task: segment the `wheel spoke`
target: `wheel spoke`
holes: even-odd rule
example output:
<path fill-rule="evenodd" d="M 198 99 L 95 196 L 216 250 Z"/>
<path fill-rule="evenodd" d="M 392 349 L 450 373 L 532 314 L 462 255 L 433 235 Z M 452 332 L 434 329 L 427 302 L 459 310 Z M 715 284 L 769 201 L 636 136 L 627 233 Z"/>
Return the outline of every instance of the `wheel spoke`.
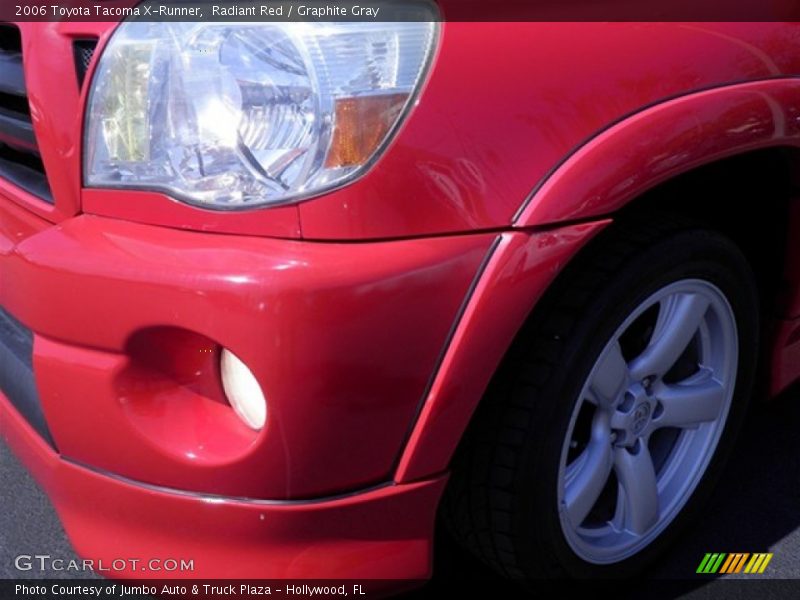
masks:
<path fill-rule="evenodd" d="M 655 471 L 651 456 L 645 444 L 640 441 L 638 445 L 638 453 L 632 454 L 627 448 L 617 448 L 614 452 L 614 467 L 624 495 L 623 523 L 625 528 L 633 533 L 640 535 L 645 533 L 651 526 L 657 522 L 659 515 L 659 505 Z"/>
<path fill-rule="evenodd" d="M 598 362 L 596 370 L 591 383 L 591 388 L 597 398 L 602 405 L 607 407 L 611 405 L 617 397 L 627 385 L 629 381 L 628 365 L 623 356 L 618 342 L 614 342 L 607 347 Z"/>
<path fill-rule="evenodd" d="M 575 460 L 580 465 L 577 471 L 566 483 L 564 503 L 571 522 L 576 528 L 581 524 L 597 501 L 609 477 L 613 464 L 613 458 L 608 417 L 607 413 L 598 411 L 594 419 L 592 427 L 592 437 L 582 456 Z"/>
<path fill-rule="evenodd" d="M 709 307 L 709 300 L 700 294 L 685 293 L 673 295 L 662 301 L 657 321 L 651 342 L 642 354 L 631 363 L 630 371 L 633 378 L 639 380 L 652 375 L 662 377 L 679 359 L 696 333 Z"/>
<path fill-rule="evenodd" d="M 725 391 L 722 385 L 715 379 L 708 377 L 698 382 L 667 385 L 657 391 L 656 395 L 663 408 L 663 413 L 654 423 L 659 427 L 697 428 L 700 424 L 713 421 L 718 418 L 725 399 Z"/>
<path fill-rule="evenodd" d="M 591 563 L 608 564 L 629 559 L 656 540 L 688 501 L 715 454 L 731 401 L 742 348 L 736 318 L 725 294 L 713 282 L 698 276 L 673 281 L 650 293 L 651 284 L 631 289 L 636 295 L 622 301 L 636 303 L 608 339 L 601 352 L 583 358 L 595 361 L 574 401 L 568 435 L 561 442 L 558 517 L 568 545 L 581 558 Z"/>

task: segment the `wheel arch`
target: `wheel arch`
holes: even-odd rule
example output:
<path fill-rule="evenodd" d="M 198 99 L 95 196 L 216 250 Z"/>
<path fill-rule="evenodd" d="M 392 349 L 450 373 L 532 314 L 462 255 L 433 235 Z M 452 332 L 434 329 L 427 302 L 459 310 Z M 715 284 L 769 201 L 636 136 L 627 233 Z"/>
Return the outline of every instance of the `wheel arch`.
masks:
<path fill-rule="evenodd" d="M 513 217 L 513 226 L 518 228 L 541 227 L 613 215 L 660 184 L 707 165 L 735 156 L 770 148 L 800 148 L 800 78 L 780 78 L 718 87 L 677 97 L 645 108 L 610 125 L 576 148 L 535 187 Z"/>
<path fill-rule="evenodd" d="M 794 202 L 800 178 L 796 173 L 800 164 L 800 79 L 781 79 L 718 88 L 678 98 L 647 109 L 608 128 L 568 157 L 532 194 L 515 218 L 515 231 L 503 233 L 455 329 L 398 464 L 394 480 L 404 483 L 446 470 L 471 419 L 501 361 L 550 284 L 595 235 L 619 218 L 633 212 L 673 212 L 717 228 L 737 241 L 759 274 L 762 302 L 774 303 L 774 314 L 800 316 L 800 258 L 795 265 L 791 255 L 800 253 L 800 202 Z M 680 202 L 674 202 L 675 193 L 693 189 L 715 192 L 711 203 L 696 202 L 697 193 L 683 195 Z M 775 202 L 757 204 L 740 202 L 752 191 L 762 191 Z M 757 243 L 764 232 L 780 241 L 768 253 Z"/>

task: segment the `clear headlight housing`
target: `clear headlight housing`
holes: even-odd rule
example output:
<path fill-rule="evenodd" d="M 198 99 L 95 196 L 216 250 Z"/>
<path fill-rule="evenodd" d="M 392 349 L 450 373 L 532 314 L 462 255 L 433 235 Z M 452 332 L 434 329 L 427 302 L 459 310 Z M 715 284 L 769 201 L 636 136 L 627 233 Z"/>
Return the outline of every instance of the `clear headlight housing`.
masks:
<path fill-rule="evenodd" d="M 428 21 L 364 23 L 122 23 L 114 33 L 99 62 L 88 107 L 84 159 L 87 187 L 147 189 L 167 193 L 180 200 L 210 208 L 243 208 L 292 202 L 342 185 L 363 173 L 375 159 L 401 120 L 421 82 L 435 45 L 437 26 L 432 12 Z"/>

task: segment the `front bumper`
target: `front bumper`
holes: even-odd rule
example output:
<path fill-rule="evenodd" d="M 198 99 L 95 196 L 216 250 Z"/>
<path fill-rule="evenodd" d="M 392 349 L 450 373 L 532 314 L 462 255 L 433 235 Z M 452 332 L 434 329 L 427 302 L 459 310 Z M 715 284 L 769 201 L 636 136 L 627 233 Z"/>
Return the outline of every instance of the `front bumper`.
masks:
<path fill-rule="evenodd" d="M 250 502 L 193 494 L 180 494 L 134 484 L 94 472 L 59 457 L 24 420 L 5 397 L 0 394 L 0 427 L 3 437 L 48 493 L 78 554 L 114 570 L 106 575 L 124 578 L 190 578 L 339 579 L 423 580 L 429 575 L 434 511 L 445 482 L 442 478 L 407 485 L 387 486 L 363 493 L 319 502 Z M 192 561 L 192 568 L 167 572 L 141 571 L 136 565 L 146 565 L 154 557 Z"/>
<path fill-rule="evenodd" d="M 435 507 L 444 482 L 439 477 L 404 486 L 393 483 L 396 466 L 451 328 L 495 236 L 489 234 L 365 244 L 326 244 L 181 231 L 86 215 L 53 225 L 0 198 L 0 306 L 14 338 L 5 340 L 36 389 L 23 395 L 0 376 L 0 432 L 49 494 L 75 548 L 87 559 L 111 560 L 121 552 L 142 558 L 165 552 L 195 560 L 192 577 L 360 577 L 406 579 L 423 578 L 428 574 Z M 225 346 L 252 367 L 268 400 L 268 424 L 260 433 L 247 429 L 227 404 L 219 382 L 218 356 Z M 20 408 L 20 398 L 39 407 L 41 422 Z"/>
<path fill-rule="evenodd" d="M 70 460 L 135 481 L 174 489 L 232 497 L 274 500 L 312 499 L 356 491 L 392 481 L 395 467 L 453 323 L 494 236 L 488 234 L 367 244 L 326 244 L 188 232 L 86 215 L 53 225 L 30 216 L 11 202 L 0 202 L 0 308 L 32 333 L 32 367 L 41 407 L 55 450 Z M 228 406 L 219 382 L 218 353 L 225 346 L 249 365 L 260 382 L 268 402 L 268 424 L 260 433 L 248 429 Z"/>

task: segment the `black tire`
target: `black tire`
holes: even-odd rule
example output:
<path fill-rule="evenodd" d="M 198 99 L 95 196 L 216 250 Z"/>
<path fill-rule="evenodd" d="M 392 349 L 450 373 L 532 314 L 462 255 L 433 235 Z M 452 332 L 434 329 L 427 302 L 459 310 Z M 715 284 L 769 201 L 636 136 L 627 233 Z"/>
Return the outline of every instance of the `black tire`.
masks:
<path fill-rule="evenodd" d="M 653 560 L 698 512 L 716 482 L 731 451 L 747 408 L 756 369 L 759 333 L 758 302 L 755 280 L 749 262 L 731 241 L 719 233 L 661 219 L 614 224 L 572 262 L 535 309 L 494 378 L 453 461 L 451 478 L 442 506 L 442 517 L 457 541 L 504 576 L 512 578 L 596 578 L 633 576 Z M 739 343 L 739 358 L 734 392 L 727 419 L 712 460 L 684 508 L 651 544 L 632 556 L 611 564 L 593 564 L 581 558 L 568 543 L 559 519 L 557 494 L 559 463 L 571 416 L 586 378 L 609 339 L 635 307 L 664 285 L 686 278 L 702 279 L 712 283 L 724 294 L 734 312 Z"/>

